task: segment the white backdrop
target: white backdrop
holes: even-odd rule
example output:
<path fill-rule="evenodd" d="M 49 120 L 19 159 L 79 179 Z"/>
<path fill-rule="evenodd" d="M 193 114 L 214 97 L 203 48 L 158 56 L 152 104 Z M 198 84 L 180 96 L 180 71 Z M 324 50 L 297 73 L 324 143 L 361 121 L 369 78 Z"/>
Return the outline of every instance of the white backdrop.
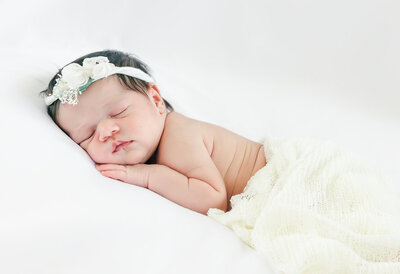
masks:
<path fill-rule="evenodd" d="M 46 195 L 64 192 L 64 186 L 58 189 L 43 178 L 43 163 L 51 165 L 57 153 L 46 154 L 46 142 L 51 142 L 82 165 L 78 169 L 90 175 L 65 175 L 77 188 L 85 188 L 81 196 L 99 187 L 98 183 L 105 180 L 99 176 L 88 186 L 79 184 L 79 176 L 89 179 L 95 176 L 84 155 L 70 143 L 63 147 L 68 140 L 45 120 L 44 108 L 37 100 L 36 95 L 59 67 L 86 53 L 111 48 L 135 53 L 152 67 L 161 87 L 161 91 L 177 110 L 191 117 L 218 124 L 256 141 L 265 135 L 310 137 L 333 140 L 363 155 L 398 182 L 400 178 L 400 50 L 400 2 L 396 0 L 338 1 L 296 0 L 268 1 L 255 0 L 239 1 L 127 1 L 118 0 L 110 1 L 16 1 L 0 0 L 0 79 L 3 83 L 0 112 L 1 116 L 0 169 L 2 174 L 0 211 L 3 230 L 0 239 L 0 254 L 7 254 L 6 246 L 14 252 L 13 262 L 30 263 L 25 255 L 24 241 L 14 242 L 10 240 L 10 231 L 20 229 L 11 239 L 26 239 L 20 235 L 35 235 L 37 227 L 28 222 L 38 218 L 33 214 L 27 219 L 20 218 L 17 227 L 11 220 L 26 207 L 42 209 L 43 205 L 28 196 L 16 196 L 20 176 L 37 182 L 38 178 L 45 180 Z M 206 244 L 226 255 L 208 259 L 210 269 L 225 269 L 215 261 L 237 261 L 236 270 L 246 269 L 245 264 L 251 261 L 255 271 L 266 268 L 238 243 L 226 245 L 234 251 L 227 251 L 212 238 Z M 203 230 L 226 240 L 234 238 L 214 231 L 212 225 Z M 31 273 L 54 273 L 55 265 L 46 269 L 43 264 Z M 163 267 L 152 267 L 151 262 L 142 261 L 141 266 L 147 265 L 149 273 L 158 273 Z M 177 245 L 175 255 L 194 250 L 186 245 Z M 72 243 L 63 255 L 73 255 L 78 246 Z M 61 202 L 62 213 L 69 214 L 69 200 Z M 204 245 L 196 254 L 202 259 L 209 250 Z M 104 198 L 110 190 L 118 198 L 124 193 L 105 187 Z M 46 231 L 52 227 L 52 220 L 47 220 L 48 212 L 39 216 L 48 222 Z M 178 259 L 170 254 L 163 262 L 177 263 Z M 123 186 L 115 186 L 127 192 L 125 199 L 134 194 Z M 29 191 L 40 195 L 40 191 L 28 184 Z M 187 242 L 198 244 L 186 231 Z M 78 267 L 66 273 L 74 273 L 83 266 L 74 261 Z M 245 255 L 251 258 L 240 261 L 237 256 Z M 183 218 L 187 211 L 171 216 Z M 197 219 L 191 225 L 204 223 L 203 219 Z M 58 173 L 63 170 L 64 166 L 57 166 Z M 43 251 L 38 256 L 51 256 Z M 176 231 L 172 239 L 176 239 L 180 234 Z M 25 146 L 10 146 L 16 142 Z M 163 224 L 162 213 L 158 224 Z M 159 257 L 164 249 L 159 247 Z M 47 127 L 46 135 L 40 134 Z"/>
<path fill-rule="evenodd" d="M 280 116 L 264 129 L 276 134 L 293 135 L 308 135 L 325 138 L 339 139 L 345 143 L 348 137 L 359 140 L 359 153 L 364 153 L 365 142 L 362 131 L 352 133 L 348 128 L 365 127 L 365 134 L 378 134 L 375 144 L 392 142 L 400 128 L 400 26 L 400 2 L 396 0 L 339 1 L 295 0 L 273 1 L 215 1 L 211 0 L 199 1 L 55 1 L 41 0 L 37 1 L 2 1 L 0 10 L 1 20 L 1 47 L 23 52 L 49 52 L 48 59 L 59 67 L 79 56 L 95 50 L 113 48 L 134 52 L 152 65 L 160 65 L 169 75 L 186 84 L 206 96 L 221 109 L 217 117 L 202 116 L 204 106 L 199 106 L 199 112 L 188 113 L 199 119 L 215 122 L 254 139 L 260 136 L 255 133 L 259 127 L 257 123 L 249 123 L 247 117 L 256 117 L 262 114 Z M 399 156 L 395 156 L 390 167 L 385 164 L 384 169 L 398 175 Z M 256 100 L 260 96 L 281 98 L 282 102 Z M 348 119 L 347 114 L 350 111 L 366 121 Z M 378 132 L 369 132 L 370 123 L 380 124 Z M 400 150 L 398 141 L 397 146 L 388 157 L 393 157 Z M 218 101 L 215 95 L 223 93 L 223 102 Z M 190 109 L 198 107 L 185 102 L 185 108 Z M 315 100 L 325 108 L 315 107 Z M 169 101 L 180 100 L 171 95 Z M 241 123 L 243 111 L 248 113 Z M 63 54 L 49 54 L 52 50 Z M 333 127 L 324 127 L 328 121 Z M 255 112 L 261 108 L 264 112 Z"/>
<path fill-rule="evenodd" d="M 275 1 L 255 0 L 153 1 L 51 1 L 47 0 L 31 1 L 15 1 L 1 0 L 0 5 L 0 27 L 1 49 L 23 52 L 49 52 L 47 59 L 59 67 L 79 56 L 92 51 L 113 48 L 134 52 L 152 65 L 159 65 L 176 78 L 201 92 L 214 95 L 227 92 L 229 97 L 223 96 L 231 107 L 222 102 L 224 114 L 229 117 L 241 116 L 234 102 L 239 102 L 247 112 L 255 108 L 264 108 L 266 115 L 277 115 L 276 110 L 287 106 L 286 117 L 281 117 L 278 125 L 271 125 L 272 129 L 295 135 L 314 133 L 332 136 L 332 132 L 324 132 L 310 125 L 316 119 L 322 123 L 332 118 L 311 110 L 316 98 L 329 107 L 335 108 L 335 117 L 349 110 L 389 126 L 400 127 L 400 31 L 400 2 L 396 0 L 355 0 L 347 1 L 291 0 Z M 256 97 L 268 94 L 282 96 L 289 104 L 274 106 L 269 109 L 259 103 Z M 224 119 L 215 120 L 246 135 L 255 131 L 255 123 L 243 123 L 236 127 Z M 64 53 L 51 55 L 50 51 L 61 51 Z M 295 127 L 291 120 L 299 119 Z M 297 115 L 308 111 L 307 116 Z"/>
<path fill-rule="evenodd" d="M 196 83 L 199 88 L 218 90 L 229 89 L 236 93 L 243 93 L 249 87 L 263 93 L 271 86 L 313 93 L 351 108 L 356 107 L 393 121 L 399 121 L 400 111 L 398 106 L 400 86 L 398 79 L 400 72 L 400 40 L 399 25 L 400 2 L 396 0 L 357 0 L 321 1 L 317 0 L 287 1 L 244 0 L 164 1 L 50 1 L 46 0 L 32 1 L 2 1 L 0 2 L 1 32 L 1 47 L 24 50 L 61 49 L 67 53 L 57 61 L 59 65 L 70 59 L 70 51 L 85 53 L 94 49 L 115 48 L 132 51 L 148 60 L 155 60 L 191 83 Z"/>

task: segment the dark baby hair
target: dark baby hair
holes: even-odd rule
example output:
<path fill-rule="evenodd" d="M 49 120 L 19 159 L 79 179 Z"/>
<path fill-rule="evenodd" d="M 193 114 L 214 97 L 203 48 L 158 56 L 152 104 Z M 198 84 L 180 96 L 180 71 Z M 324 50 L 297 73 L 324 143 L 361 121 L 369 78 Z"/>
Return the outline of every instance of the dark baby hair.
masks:
<path fill-rule="evenodd" d="M 113 64 L 118 67 L 133 67 L 141 70 L 151 76 L 149 67 L 143 62 L 136 57 L 131 54 L 123 52 L 116 50 L 105 50 L 103 51 L 99 51 L 87 54 L 75 60 L 70 63 L 77 63 L 80 65 L 82 65 L 84 59 L 94 57 L 100 56 L 104 56 L 108 58 L 109 62 Z M 139 79 L 129 76 L 121 74 L 116 74 L 125 86 L 133 91 L 141 93 L 147 97 L 147 91 L 149 87 L 149 83 Z M 39 93 L 43 96 L 48 96 L 53 93 L 53 89 L 56 83 L 56 80 L 61 73 L 62 67 L 53 77 L 50 81 L 47 88 Z M 47 111 L 50 116 L 54 122 L 58 125 L 56 118 L 58 108 L 60 104 L 60 100 L 57 100 L 47 107 Z M 172 106 L 168 101 L 163 98 L 167 109 L 170 111 L 174 110 Z"/>

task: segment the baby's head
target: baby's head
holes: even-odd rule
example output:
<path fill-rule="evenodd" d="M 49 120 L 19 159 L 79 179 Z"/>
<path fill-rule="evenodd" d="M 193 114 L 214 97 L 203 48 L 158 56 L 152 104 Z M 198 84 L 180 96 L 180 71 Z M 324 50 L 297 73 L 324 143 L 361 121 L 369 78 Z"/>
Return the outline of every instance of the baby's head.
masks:
<path fill-rule="evenodd" d="M 160 96 L 159 91 L 150 75 L 148 67 L 134 56 L 118 51 L 107 50 L 89 54 L 81 57 L 61 69 L 51 80 L 47 89 L 43 91 L 49 114 L 57 125 L 74 141 L 81 146 L 96 163 L 130 164 L 145 163 L 154 155 L 158 146 L 164 127 L 167 111 L 173 111 L 172 106 Z"/>

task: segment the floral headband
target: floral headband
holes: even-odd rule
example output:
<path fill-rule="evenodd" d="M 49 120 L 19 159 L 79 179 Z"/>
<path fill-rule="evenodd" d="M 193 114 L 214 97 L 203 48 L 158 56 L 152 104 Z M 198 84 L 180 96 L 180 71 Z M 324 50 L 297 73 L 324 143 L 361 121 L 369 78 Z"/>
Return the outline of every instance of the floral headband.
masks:
<path fill-rule="evenodd" d="M 122 74 L 136 78 L 150 83 L 154 83 L 153 79 L 146 73 L 139 69 L 131 67 L 117 67 L 112 63 L 110 63 L 107 57 L 101 56 L 97 56 L 99 57 L 85 58 L 82 66 L 76 63 L 72 63 L 64 67 L 56 80 L 56 83 L 53 89 L 52 95 L 45 97 L 45 103 L 47 106 L 60 99 L 61 103 L 66 103 L 74 105 L 78 104 L 78 94 L 80 94 L 93 82 L 114 74 Z"/>

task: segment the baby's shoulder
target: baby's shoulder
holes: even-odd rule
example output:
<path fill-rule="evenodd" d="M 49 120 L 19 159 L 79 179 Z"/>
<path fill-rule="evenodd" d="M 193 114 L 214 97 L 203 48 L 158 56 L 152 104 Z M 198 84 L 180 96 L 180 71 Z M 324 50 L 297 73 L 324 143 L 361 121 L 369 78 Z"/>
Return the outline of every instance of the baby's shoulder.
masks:
<path fill-rule="evenodd" d="M 186 139 L 191 139 L 193 138 L 212 135 L 212 125 L 201 121 L 190 118 L 184 115 L 174 111 L 169 113 L 166 119 L 164 127 L 164 132 L 165 136 L 161 137 L 171 141 L 178 140 L 182 141 Z"/>
<path fill-rule="evenodd" d="M 164 130 L 159 144 L 158 153 L 159 154 L 158 159 L 163 162 L 170 158 L 172 156 L 179 157 L 179 154 L 188 153 L 192 146 L 203 144 L 208 148 L 209 140 L 212 139 L 213 133 L 212 127 L 208 124 L 188 117 L 175 111 L 169 113 L 165 121 Z"/>

